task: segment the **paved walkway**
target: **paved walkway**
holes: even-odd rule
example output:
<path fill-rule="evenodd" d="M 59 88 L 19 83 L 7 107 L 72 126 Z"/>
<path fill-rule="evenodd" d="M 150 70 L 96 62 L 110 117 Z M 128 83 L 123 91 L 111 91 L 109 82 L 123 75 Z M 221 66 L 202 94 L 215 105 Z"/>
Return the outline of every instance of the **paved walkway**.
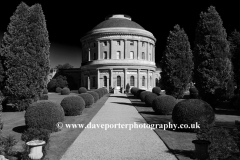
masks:
<path fill-rule="evenodd" d="M 106 129 L 100 128 L 96 129 L 92 128 L 85 128 L 83 132 L 76 139 L 63 156 L 61 160 L 175 160 L 177 159 L 173 154 L 169 153 L 167 148 L 163 142 L 153 130 L 146 128 L 134 128 L 130 130 L 127 128 L 123 129 L 123 128 Z M 123 94 L 112 94 L 108 99 L 104 105 L 95 116 L 89 124 L 93 125 L 102 124 L 133 124 L 135 123 L 140 124 L 147 123 L 131 103 L 129 99 Z"/>

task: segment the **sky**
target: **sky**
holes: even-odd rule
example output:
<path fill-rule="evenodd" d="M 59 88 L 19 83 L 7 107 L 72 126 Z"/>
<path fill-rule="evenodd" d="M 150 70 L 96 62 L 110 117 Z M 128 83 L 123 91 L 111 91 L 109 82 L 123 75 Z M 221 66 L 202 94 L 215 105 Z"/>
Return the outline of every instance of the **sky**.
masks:
<path fill-rule="evenodd" d="M 235 2 L 227 3 L 228 1 L 221 2 L 213 1 L 194 1 L 190 2 L 174 1 L 154 1 L 149 0 L 147 1 L 130 1 L 118 0 L 114 1 L 98 0 L 97 2 L 84 0 L 85 1 L 64 1 L 54 2 L 38 0 L 23 0 L 26 4 L 30 6 L 36 3 L 41 4 L 45 17 L 51 45 L 50 48 L 50 62 L 52 68 L 60 64 L 69 63 L 76 68 L 81 67 L 81 45 L 80 38 L 102 21 L 104 21 L 106 16 L 113 14 L 126 14 L 130 16 L 134 22 L 138 23 L 145 29 L 151 32 L 157 40 L 156 43 L 156 62 L 159 62 L 163 51 L 164 51 L 167 38 L 170 30 L 173 30 L 174 25 L 179 24 L 185 31 L 188 36 L 191 46 L 193 45 L 196 26 L 201 12 L 206 12 L 209 6 L 215 6 L 217 11 L 223 20 L 223 25 L 229 35 L 234 29 L 240 30 L 240 12 L 239 5 Z M 2 38 L 3 34 L 7 29 L 11 17 L 21 1 L 16 0 L 14 1 L 1 1 L 0 4 L 1 7 L 0 12 L 0 41 Z"/>

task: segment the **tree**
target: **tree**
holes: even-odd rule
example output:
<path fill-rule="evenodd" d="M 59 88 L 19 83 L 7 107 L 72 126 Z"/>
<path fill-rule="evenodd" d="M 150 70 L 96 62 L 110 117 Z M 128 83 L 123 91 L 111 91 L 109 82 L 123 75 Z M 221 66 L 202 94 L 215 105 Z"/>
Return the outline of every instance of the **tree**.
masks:
<path fill-rule="evenodd" d="M 50 66 L 49 65 L 49 51 L 50 43 L 48 37 L 48 32 L 46 26 L 45 18 L 40 4 L 36 4 L 30 7 L 22 2 L 17 8 L 17 9 L 11 18 L 7 30 L 4 35 L 1 46 L 1 63 L 4 73 L 0 75 L 4 77 L 1 82 L 1 86 L 4 86 L 3 90 L 4 94 L 11 97 L 22 101 L 32 99 L 37 100 L 40 94 L 47 84 L 47 77 L 49 73 Z"/>
<path fill-rule="evenodd" d="M 195 66 L 194 75 L 194 79 L 196 83 L 196 86 L 199 91 L 199 95 L 205 100 L 211 104 L 212 104 L 213 100 L 222 95 L 218 95 L 214 92 L 217 89 L 222 91 L 217 93 L 226 94 L 227 85 L 231 79 L 232 75 L 232 65 L 230 60 L 229 43 L 227 40 L 227 35 L 225 30 L 223 26 L 223 23 L 215 7 L 211 6 L 208 8 L 208 12 L 202 12 L 200 15 L 200 19 L 198 22 L 195 34 L 194 51 L 194 62 Z"/>
<path fill-rule="evenodd" d="M 228 39 L 230 43 L 230 47 L 231 57 L 233 68 L 234 76 L 234 80 L 237 86 L 238 90 L 240 89 L 240 62 L 239 64 L 240 58 L 240 32 L 239 32 L 236 30 L 234 30 L 231 34 Z"/>
<path fill-rule="evenodd" d="M 178 98 L 182 97 L 187 86 L 191 81 L 192 79 L 193 61 L 192 57 L 192 53 L 188 39 L 188 38 L 184 30 L 179 25 L 175 25 L 173 31 L 170 31 L 169 35 L 167 39 L 167 43 L 162 59 L 161 63 L 162 67 L 162 72 L 161 74 L 162 78 L 162 82 L 165 87 L 166 93 L 175 97 Z"/>
<path fill-rule="evenodd" d="M 62 65 L 60 64 L 55 67 L 59 70 L 60 69 L 69 69 L 74 67 L 68 63 L 66 63 Z"/>
<path fill-rule="evenodd" d="M 65 76 L 59 75 L 60 76 L 56 77 L 56 87 L 58 87 L 63 88 L 68 86 L 67 78 Z"/>

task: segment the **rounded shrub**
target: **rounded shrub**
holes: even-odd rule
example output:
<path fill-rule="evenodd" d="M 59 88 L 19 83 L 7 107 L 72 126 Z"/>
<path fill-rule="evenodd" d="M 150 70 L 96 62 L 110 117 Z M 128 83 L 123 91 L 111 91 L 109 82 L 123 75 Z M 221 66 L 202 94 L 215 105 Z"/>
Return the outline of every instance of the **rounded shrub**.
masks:
<path fill-rule="evenodd" d="M 78 91 L 79 94 L 84 93 L 88 92 L 86 91 L 88 90 L 84 87 L 80 87 Z"/>
<path fill-rule="evenodd" d="M 94 102 L 94 98 L 91 94 L 87 93 L 83 93 L 78 96 L 82 97 L 85 102 L 85 108 L 87 108 L 91 107 L 91 106 Z"/>
<path fill-rule="evenodd" d="M 97 89 L 98 90 L 93 91 L 96 92 L 99 96 L 99 100 L 102 96 L 102 92 L 101 91 Z"/>
<path fill-rule="evenodd" d="M 187 124 L 189 125 L 197 123 L 195 122 L 201 123 L 199 122 L 203 120 L 207 122 L 205 123 L 212 124 L 215 120 L 215 114 L 213 108 L 206 102 L 199 99 L 189 99 L 178 102 L 173 109 L 172 116 L 173 122 L 176 124 Z"/>
<path fill-rule="evenodd" d="M 154 93 L 158 95 L 160 95 L 161 91 L 161 88 L 159 87 L 155 87 L 152 89 L 152 93 Z"/>
<path fill-rule="evenodd" d="M 47 129 L 51 131 L 56 131 L 58 130 L 56 126 L 57 123 L 59 122 L 63 122 L 64 118 L 64 111 L 62 107 L 58 104 L 54 102 L 47 100 L 43 100 L 41 101 L 35 102 L 30 105 L 27 109 L 25 113 L 25 124 L 30 128 L 38 128 Z"/>
<path fill-rule="evenodd" d="M 61 93 L 62 88 L 58 87 L 56 89 L 56 93 Z"/>
<path fill-rule="evenodd" d="M 145 97 L 148 93 L 152 93 L 148 91 L 142 91 L 140 94 L 140 98 L 142 102 L 145 102 Z"/>
<path fill-rule="evenodd" d="M 95 101 L 96 103 L 99 98 L 99 96 L 96 92 L 92 91 L 91 91 L 87 92 L 87 93 L 92 95 L 94 99 L 94 103 Z"/>
<path fill-rule="evenodd" d="M 131 94 L 133 94 L 133 93 L 136 88 L 137 87 L 132 87 L 130 90 Z"/>
<path fill-rule="evenodd" d="M 135 96 L 136 96 L 136 94 L 139 89 L 136 87 L 132 87 L 131 89 L 131 93 Z"/>
<path fill-rule="evenodd" d="M 97 89 L 101 92 L 101 97 L 103 97 L 105 95 L 104 90 L 103 88 L 102 88 Z"/>
<path fill-rule="evenodd" d="M 146 90 L 139 89 L 136 94 L 136 97 L 139 98 L 140 98 L 141 91 L 142 92 Z"/>
<path fill-rule="evenodd" d="M 66 87 L 64 87 L 61 91 L 61 95 L 69 95 L 70 93 L 70 89 Z"/>
<path fill-rule="evenodd" d="M 148 93 L 145 97 L 145 102 L 146 106 L 151 107 L 152 107 L 152 103 L 155 98 L 158 97 L 155 93 L 150 93 L 152 92 Z"/>
<path fill-rule="evenodd" d="M 85 102 L 82 97 L 76 96 L 68 96 L 70 97 L 66 97 L 60 102 L 62 103 L 60 103 L 63 109 L 66 116 L 74 116 L 81 115 L 83 110 L 84 110 L 85 106 Z"/>
<path fill-rule="evenodd" d="M 48 90 L 49 89 L 45 88 L 44 87 L 43 94 L 48 94 Z"/>
<path fill-rule="evenodd" d="M 177 100 L 173 96 L 167 95 L 165 96 L 159 96 L 154 99 L 152 103 L 152 107 L 154 111 L 158 114 L 167 115 L 172 114 L 173 109 L 176 104 L 177 104 Z"/>

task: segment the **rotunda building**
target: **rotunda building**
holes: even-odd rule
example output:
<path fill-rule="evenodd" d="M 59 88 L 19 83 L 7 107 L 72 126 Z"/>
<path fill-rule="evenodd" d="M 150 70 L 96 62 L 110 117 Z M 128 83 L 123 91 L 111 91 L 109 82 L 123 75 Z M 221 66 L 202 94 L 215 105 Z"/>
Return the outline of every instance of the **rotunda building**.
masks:
<path fill-rule="evenodd" d="M 131 87 L 136 87 L 147 90 L 151 90 L 156 84 L 156 78 L 159 78 L 159 73 L 156 73 L 155 54 L 155 47 L 156 39 L 151 32 L 147 31 L 141 26 L 135 22 L 127 15 L 112 15 L 96 26 L 81 39 L 82 47 L 81 83 L 82 85 L 89 89 L 94 89 L 103 87 L 120 89 L 121 87 L 125 89 L 128 83 Z"/>

